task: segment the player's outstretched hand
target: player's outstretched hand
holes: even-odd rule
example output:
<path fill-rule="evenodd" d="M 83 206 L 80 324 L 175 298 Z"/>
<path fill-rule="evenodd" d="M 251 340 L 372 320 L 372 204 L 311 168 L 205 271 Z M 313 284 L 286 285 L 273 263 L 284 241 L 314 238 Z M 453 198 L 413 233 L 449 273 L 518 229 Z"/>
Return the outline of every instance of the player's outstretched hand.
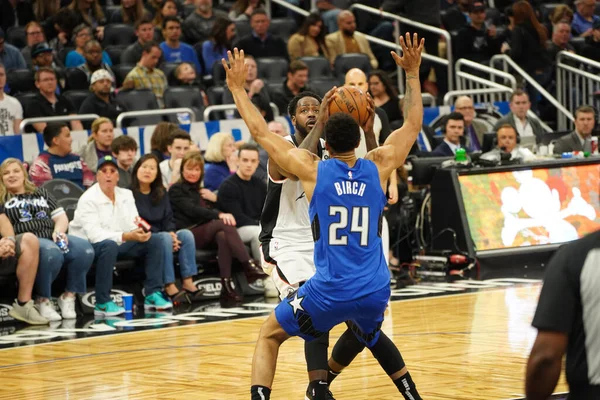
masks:
<path fill-rule="evenodd" d="M 323 123 L 327 121 L 329 117 L 329 106 L 333 100 L 336 94 L 337 86 L 335 86 L 327 92 L 324 96 L 321 103 L 319 111 L 318 119 Z"/>
<path fill-rule="evenodd" d="M 368 133 L 373 131 L 375 116 L 375 106 L 374 101 L 370 94 L 366 92 L 367 102 L 367 109 L 368 117 L 364 123 L 362 127 L 364 132 Z"/>
<path fill-rule="evenodd" d="M 247 67 L 244 60 L 244 50 L 239 51 L 238 48 L 234 48 L 233 53 L 230 51 L 226 52 L 228 53 L 229 66 L 224 57 L 221 61 L 226 73 L 226 82 L 231 92 L 235 89 L 243 88 L 246 80 L 247 72 Z"/>
<path fill-rule="evenodd" d="M 421 61 L 421 55 L 424 45 L 424 38 L 419 41 L 417 33 L 414 33 L 412 40 L 411 39 L 410 33 L 406 32 L 406 39 L 402 36 L 398 37 L 403 54 L 400 56 L 395 52 L 391 50 L 391 54 L 398 66 L 402 67 L 405 72 L 418 72 Z"/>

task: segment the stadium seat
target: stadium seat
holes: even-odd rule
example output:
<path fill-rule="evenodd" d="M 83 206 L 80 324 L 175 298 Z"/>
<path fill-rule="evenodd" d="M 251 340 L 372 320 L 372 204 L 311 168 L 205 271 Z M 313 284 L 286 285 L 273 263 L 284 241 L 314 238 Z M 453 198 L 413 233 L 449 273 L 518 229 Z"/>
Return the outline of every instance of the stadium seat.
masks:
<path fill-rule="evenodd" d="M 317 79 L 313 79 L 309 80 L 308 85 L 311 89 L 315 91 L 319 96 L 323 97 L 334 85 L 338 85 L 337 79 L 330 77 L 332 78 Z"/>
<path fill-rule="evenodd" d="M 369 58 L 367 55 L 359 53 L 349 53 L 337 56 L 335 60 L 334 65 L 335 76 L 339 78 L 343 78 L 348 70 L 355 68 L 359 68 L 366 74 L 370 73 L 371 66 Z"/>
<path fill-rule="evenodd" d="M 29 102 L 30 102 L 37 97 L 38 92 L 21 92 L 19 93 L 18 93 L 14 96 L 21 104 L 24 110 L 27 108 Z"/>
<path fill-rule="evenodd" d="M 186 18 L 194 12 L 196 8 L 195 4 L 191 3 L 193 4 L 185 4 L 183 12 L 184 18 Z"/>
<path fill-rule="evenodd" d="M 223 86 L 215 86 L 208 88 L 206 93 L 209 101 L 210 106 L 211 105 L 218 105 L 223 104 L 223 98 L 224 90 L 225 90 Z"/>
<path fill-rule="evenodd" d="M 212 72 L 212 78 L 215 86 L 216 85 L 222 85 L 225 83 L 226 75 L 225 71 L 222 64 L 218 61 L 213 64 L 211 68 Z M 213 104 L 212 101 L 211 104 Z"/>
<path fill-rule="evenodd" d="M 89 82 L 86 74 L 81 69 L 77 68 L 66 68 L 66 90 L 84 90 L 89 89 Z"/>
<path fill-rule="evenodd" d="M 116 45 L 127 46 L 133 43 L 137 40 L 137 36 L 135 34 L 135 30 L 132 25 L 124 24 L 109 24 L 105 26 L 104 32 L 103 47 L 112 46 Z"/>
<path fill-rule="evenodd" d="M 59 60 L 62 64 L 65 64 L 67 55 L 69 52 L 75 50 L 75 48 L 73 47 L 64 47 L 59 51 L 57 55 Z"/>
<path fill-rule="evenodd" d="M 136 65 L 122 64 L 118 64 L 120 65 L 115 65 L 111 68 L 115 74 L 116 82 L 117 80 L 116 85 L 117 87 L 121 87 L 123 82 L 127 75 L 135 66 Z"/>
<path fill-rule="evenodd" d="M 285 80 L 287 76 L 288 66 L 289 65 L 286 59 L 281 57 L 267 57 L 263 58 L 256 59 L 258 72 L 258 78 L 265 79 L 272 83 L 281 82 Z"/>
<path fill-rule="evenodd" d="M 82 188 L 76 184 L 68 180 L 62 179 L 53 179 L 46 182 L 40 187 L 45 189 L 54 199 L 58 201 L 62 199 L 71 198 L 77 199 L 85 192 Z"/>
<path fill-rule="evenodd" d="M 294 19 L 290 18 L 273 18 L 270 23 L 269 32 L 283 39 L 287 43 L 290 36 L 296 32 L 298 28 Z"/>
<path fill-rule="evenodd" d="M 576 52 L 580 52 L 585 44 L 585 37 L 572 37 L 569 41 L 570 44 L 575 48 Z"/>
<path fill-rule="evenodd" d="M 549 3 L 545 4 L 540 4 L 539 8 L 541 16 L 540 22 L 543 24 L 549 22 L 549 17 L 552 12 L 555 8 L 561 4 L 562 3 Z"/>
<path fill-rule="evenodd" d="M 8 29 L 6 33 L 6 41 L 10 44 L 20 49 L 24 48 L 27 45 L 25 27 L 23 26 L 16 26 Z"/>
<path fill-rule="evenodd" d="M 10 71 L 7 75 L 7 83 L 10 90 L 10 94 L 13 95 L 17 93 L 28 92 L 36 90 L 34 77 L 34 72 L 29 69 L 16 69 Z"/>
<path fill-rule="evenodd" d="M 251 34 L 252 30 L 248 21 L 235 21 L 236 31 L 236 38 L 239 39 L 246 36 Z"/>
<path fill-rule="evenodd" d="M 166 108 L 171 108 L 188 107 L 193 109 L 197 121 L 203 121 L 204 102 L 199 86 L 181 86 L 179 87 L 170 87 L 165 90 L 164 97 Z"/>
<path fill-rule="evenodd" d="M 320 56 L 315 57 L 311 56 L 307 56 L 299 59 L 307 64 L 309 68 L 309 78 L 315 78 L 332 77 L 333 75 L 329 61 L 329 60 L 324 57 Z"/>
<path fill-rule="evenodd" d="M 104 8 L 105 17 L 106 21 L 110 21 L 111 18 L 113 14 L 122 12 L 121 11 L 121 9 L 120 5 L 116 5 L 112 6 L 108 6 Z"/>
<path fill-rule="evenodd" d="M 128 111 L 135 111 L 158 110 L 159 108 L 155 95 L 151 90 L 147 89 L 139 90 L 120 91 L 117 95 L 117 99 L 122 102 Z M 124 126 L 138 126 L 153 125 L 157 124 L 163 120 L 161 116 L 158 115 L 154 116 L 148 116 L 132 118 L 125 120 Z"/>
<path fill-rule="evenodd" d="M 176 62 L 165 62 L 167 63 L 163 63 L 160 67 L 164 74 L 167 78 L 169 80 L 177 67 L 180 63 Z"/>
<path fill-rule="evenodd" d="M 113 46 L 108 46 L 104 49 L 107 53 L 112 61 L 113 65 L 119 65 L 120 63 L 121 55 L 126 48 L 128 46 L 122 45 L 117 45 Z"/>
<path fill-rule="evenodd" d="M 86 98 L 87 98 L 91 91 L 87 90 L 68 90 L 63 93 L 63 96 L 71 101 L 71 102 L 75 107 L 78 110 L 81 105 Z"/>

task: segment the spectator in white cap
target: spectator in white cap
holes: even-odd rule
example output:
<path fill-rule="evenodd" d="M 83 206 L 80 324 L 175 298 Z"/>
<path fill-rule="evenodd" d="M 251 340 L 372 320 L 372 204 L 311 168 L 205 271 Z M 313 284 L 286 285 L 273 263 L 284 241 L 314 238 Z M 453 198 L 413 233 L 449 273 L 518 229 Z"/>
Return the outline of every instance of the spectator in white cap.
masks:
<path fill-rule="evenodd" d="M 113 77 L 107 70 L 101 69 L 93 73 L 90 80 L 91 85 L 90 90 L 91 92 L 81 105 L 78 113 L 85 114 L 93 113 L 111 120 L 114 124 L 119 114 L 126 111 L 125 107 L 120 103 L 116 99 L 112 92 Z M 90 124 L 89 121 L 85 129 L 89 129 Z"/>

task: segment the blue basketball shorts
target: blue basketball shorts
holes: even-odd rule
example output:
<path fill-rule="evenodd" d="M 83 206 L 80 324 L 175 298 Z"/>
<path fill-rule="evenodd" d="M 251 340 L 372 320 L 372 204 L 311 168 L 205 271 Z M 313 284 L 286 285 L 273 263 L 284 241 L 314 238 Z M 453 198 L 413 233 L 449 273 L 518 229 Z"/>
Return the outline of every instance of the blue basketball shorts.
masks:
<path fill-rule="evenodd" d="M 287 334 L 291 336 L 299 336 L 308 341 L 316 339 L 340 323 L 345 322 L 360 341 L 370 348 L 377 342 L 390 294 L 389 286 L 381 290 L 357 299 L 340 301 L 330 298 L 312 295 L 312 279 L 309 279 L 304 285 L 284 299 L 275 309 L 275 317 Z"/>

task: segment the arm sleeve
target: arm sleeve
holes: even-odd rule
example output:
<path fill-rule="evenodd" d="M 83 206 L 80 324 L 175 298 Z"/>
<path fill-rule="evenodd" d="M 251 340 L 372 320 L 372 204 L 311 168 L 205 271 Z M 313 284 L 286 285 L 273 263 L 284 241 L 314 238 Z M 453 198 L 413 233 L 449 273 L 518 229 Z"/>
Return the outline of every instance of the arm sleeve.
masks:
<path fill-rule="evenodd" d="M 20 102 L 17 100 L 15 103 L 15 119 L 19 119 L 22 120 L 23 118 L 23 108 Z"/>
<path fill-rule="evenodd" d="M 544 282 L 535 315 L 532 324 L 536 329 L 569 333 L 576 313 L 576 290 L 567 269 L 570 260 L 569 253 L 569 246 L 563 246 L 555 255 L 550 262 L 545 273 Z"/>
<path fill-rule="evenodd" d="M 65 213 L 64 209 L 58 205 L 58 204 L 54 198 L 44 189 L 37 189 L 41 197 L 45 198 L 48 203 L 48 204 L 52 219 Z"/>
<path fill-rule="evenodd" d="M 170 200 L 174 208 L 178 210 L 187 217 L 197 223 L 203 223 L 214 219 L 218 219 L 219 212 L 215 210 L 209 209 L 198 204 L 182 190 L 180 186 L 174 184 L 169 191 Z"/>
<path fill-rule="evenodd" d="M 39 187 L 46 182 L 52 179 L 52 174 L 50 168 L 46 162 L 42 158 L 38 156 L 34 161 L 30 168 L 29 173 L 31 179 L 34 184 Z"/>
<path fill-rule="evenodd" d="M 244 198 L 237 185 L 229 181 L 224 181 L 219 190 L 218 203 L 219 208 L 224 212 L 231 213 L 235 218 L 238 226 L 256 225 L 257 222 L 245 214 L 241 204 Z"/>
<path fill-rule="evenodd" d="M 289 56 L 291 60 L 294 60 L 299 58 L 303 56 L 303 52 L 301 44 L 302 39 L 300 35 L 295 35 L 290 38 L 290 39 L 287 46 Z"/>

